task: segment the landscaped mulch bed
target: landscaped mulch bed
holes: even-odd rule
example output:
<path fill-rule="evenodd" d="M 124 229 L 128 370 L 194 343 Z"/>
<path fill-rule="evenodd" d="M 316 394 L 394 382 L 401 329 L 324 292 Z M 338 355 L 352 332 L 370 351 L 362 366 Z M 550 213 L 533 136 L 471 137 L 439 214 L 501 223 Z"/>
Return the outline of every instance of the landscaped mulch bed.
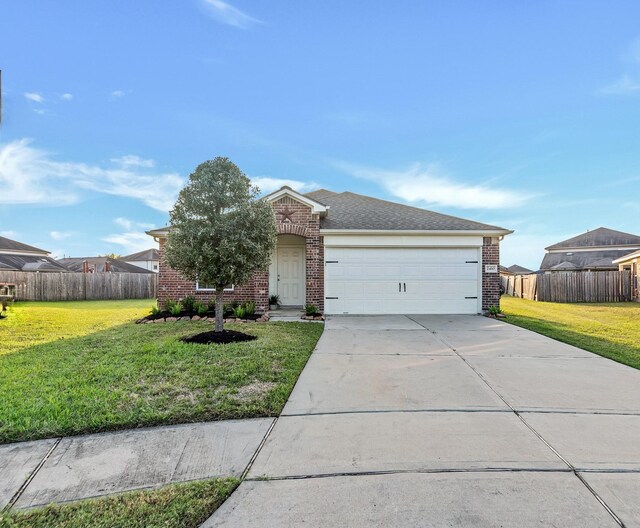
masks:
<path fill-rule="evenodd" d="M 231 330 L 224 330 L 221 332 L 212 331 L 200 333 L 195 335 L 181 338 L 180 340 L 186 343 L 209 344 L 222 344 L 240 342 L 251 341 L 257 339 L 257 337 L 253 335 L 249 335 L 244 333 Z"/>
<path fill-rule="evenodd" d="M 211 313 L 204 315 L 200 315 L 193 313 L 184 313 L 178 316 L 174 316 L 167 312 L 160 312 L 162 313 L 146 316 L 137 320 L 136 319 L 136 324 L 160 323 L 167 322 L 184 321 L 188 320 L 197 321 L 215 321 L 215 314 Z M 241 322 L 266 322 L 269 320 L 269 316 L 265 314 L 254 314 L 240 318 L 236 318 L 232 316 L 225 317 L 224 322 L 226 323 Z"/>

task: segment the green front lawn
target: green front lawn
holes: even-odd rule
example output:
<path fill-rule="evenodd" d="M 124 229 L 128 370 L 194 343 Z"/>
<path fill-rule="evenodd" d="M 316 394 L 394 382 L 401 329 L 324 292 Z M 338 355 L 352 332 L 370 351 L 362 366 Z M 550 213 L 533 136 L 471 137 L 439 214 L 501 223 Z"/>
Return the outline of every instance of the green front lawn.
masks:
<path fill-rule="evenodd" d="M 0 344 L 7 338 L 12 344 L 0 360 L 0 443 L 154 425 L 226 419 L 272 416 L 279 414 L 322 331 L 322 325 L 303 323 L 254 323 L 226 325 L 230 328 L 256 335 L 258 340 L 224 345 L 201 345 L 180 343 L 179 337 L 213 329 L 211 323 L 185 321 L 170 323 L 136 325 L 132 322 L 122 323 L 122 319 L 132 319 L 147 311 L 139 301 L 127 303 L 104 301 L 97 303 L 25 303 L 14 306 L 8 319 L 0 320 Z M 46 321 L 46 327 L 56 329 L 50 333 L 40 331 L 39 321 Z"/>
<path fill-rule="evenodd" d="M 0 526 L 8 528 L 89 528 L 195 528 L 201 525 L 226 499 L 238 485 L 237 479 L 216 479 L 211 480 L 172 485 L 154 490 L 138 491 L 102 498 L 81 501 L 74 503 L 50 506 L 25 512 L 0 513 Z"/>
<path fill-rule="evenodd" d="M 640 303 L 572 304 L 531 301 L 507 296 L 501 298 L 501 308 L 507 316 L 506 321 L 619 362 L 640 369 Z"/>

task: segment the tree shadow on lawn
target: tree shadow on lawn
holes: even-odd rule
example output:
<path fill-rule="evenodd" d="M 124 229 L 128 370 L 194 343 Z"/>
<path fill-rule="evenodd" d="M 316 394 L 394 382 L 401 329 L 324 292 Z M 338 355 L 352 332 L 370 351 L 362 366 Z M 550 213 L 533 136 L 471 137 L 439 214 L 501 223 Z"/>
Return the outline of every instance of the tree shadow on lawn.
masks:
<path fill-rule="evenodd" d="M 322 326 L 299 323 L 281 323 L 229 325 L 229 329 L 240 329 L 259 338 L 253 341 L 220 345 L 202 345 L 182 343 L 179 338 L 211 329 L 210 323 L 186 321 L 151 325 L 125 324 L 81 337 L 32 346 L 0 357 L 0 443 L 146 426 L 227 419 L 274 416 L 279 414 L 322 331 Z"/>
<path fill-rule="evenodd" d="M 525 328 L 562 342 L 569 344 L 634 368 L 640 369 L 640 345 L 634 346 L 622 343 L 611 338 L 596 336 L 590 333 L 577 331 L 574 327 L 568 324 L 529 316 L 508 314 L 506 320 L 511 324 Z"/>

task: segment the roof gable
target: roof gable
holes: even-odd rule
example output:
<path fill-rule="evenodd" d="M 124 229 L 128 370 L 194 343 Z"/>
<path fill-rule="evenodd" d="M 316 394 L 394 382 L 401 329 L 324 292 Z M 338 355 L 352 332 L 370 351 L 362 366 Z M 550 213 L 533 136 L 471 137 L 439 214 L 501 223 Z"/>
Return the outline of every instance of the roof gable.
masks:
<path fill-rule="evenodd" d="M 635 235 L 602 227 L 601 227 L 560 242 L 546 248 L 548 250 L 586 247 L 631 246 L 635 245 L 640 246 L 640 236 Z"/>
<path fill-rule="evenodd" d="M 119 259 L 128 262 L 132 261 L 136 262 L 141 261 L 150 261 L 159 260 L 159 254 L 158 250 L 154 248 L 149 249 L 145 250 L 132 254 L 122 257 Z"/>
<path fill-rule="evenodd" d="M 289 196 L 293 199 L 310 207 L 313 213 L 322 215 L 326 214 L 328 208 L 323 204 L 305 195 L 299 193 L 287 186 L 283 186 L 282 188 L 266 196 L 265 199 L 269 202 L 273 202 L 285 196 Z"/>

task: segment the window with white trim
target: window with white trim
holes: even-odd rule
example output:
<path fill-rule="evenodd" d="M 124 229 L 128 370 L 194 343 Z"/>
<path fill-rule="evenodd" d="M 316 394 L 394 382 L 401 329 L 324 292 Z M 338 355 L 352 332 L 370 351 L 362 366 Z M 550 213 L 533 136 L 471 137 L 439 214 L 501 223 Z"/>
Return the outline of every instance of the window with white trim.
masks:
<path fill-rule="evenodd" d="M 198 282 L 196 282 L 196 291 L 215 291 L 216 289 L 215 287 L 211 285 L 201 284 Z M 225 293 L 226 292 L 233 292 L 234 290 L 234 285 L 232 284 L 224 288 Z"/>

